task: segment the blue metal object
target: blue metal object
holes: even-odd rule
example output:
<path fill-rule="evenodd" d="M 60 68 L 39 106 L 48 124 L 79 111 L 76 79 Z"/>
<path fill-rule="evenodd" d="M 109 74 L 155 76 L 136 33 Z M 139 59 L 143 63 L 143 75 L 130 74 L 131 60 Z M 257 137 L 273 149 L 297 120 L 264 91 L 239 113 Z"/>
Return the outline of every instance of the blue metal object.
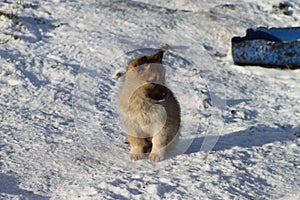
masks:
<path fill-rule="evenodd" d="M 300 27 L 282 28 L 270 28 L 260 27 L 255 29 L 248 29 L 245 37 L 233 37 L 231 42 L 232 44 L 232 56 L 235 64 L 240 65 L 255 65 L 269 67 L 276 67 L 290 69 L 300 69 Z"/>

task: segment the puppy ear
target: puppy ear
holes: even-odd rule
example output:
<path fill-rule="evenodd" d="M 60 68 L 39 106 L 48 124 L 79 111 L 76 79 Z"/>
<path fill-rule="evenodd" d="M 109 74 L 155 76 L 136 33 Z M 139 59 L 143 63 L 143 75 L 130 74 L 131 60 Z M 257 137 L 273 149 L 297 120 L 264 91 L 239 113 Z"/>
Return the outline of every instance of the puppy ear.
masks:
<path fill-rule="evenodd" d="M 162 51 L 160 51 L 156 53 L 148 56 L 147 57 L 149 61 L 149 63 L 157 63 L 162 64 L 163 54 L 165 53 Z"/>
<path fill-rule="evenodd" d="M 159 84 L 152 83 L 152 86 L 148 88 L 147 93 L 148 97 L 154 100 L 159 101 L 160 101 L 166 98 L 168 93 L 168 89 L 164 86 Z"/>

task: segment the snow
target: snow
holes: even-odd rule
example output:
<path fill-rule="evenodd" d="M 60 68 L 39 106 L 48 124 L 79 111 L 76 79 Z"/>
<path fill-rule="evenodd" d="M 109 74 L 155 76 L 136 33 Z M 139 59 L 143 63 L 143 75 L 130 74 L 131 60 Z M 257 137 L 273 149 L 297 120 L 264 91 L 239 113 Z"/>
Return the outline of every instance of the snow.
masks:
<path fill-rule="evenodd" d="M 243 36 L 246 29 L 262 25 L 273 27 L 299 26 L 300 6 L 298 0 L 289 1 L 289 16 L 273 8 L 282 1 L 274 0 L 247 0 L 243 1 L 231 0 L 224 2 L 218 0 L 184 1 L 147 0 L 141 1 L 102 1 L 50 0 L 46 1 L 0 1 L 0 13 L 11 13 L 15 15 L 12 19 L 0 14 L 0 58 L 0 199 L 293 199 L 300 199 L 299 189 L 300 185 L 300 125 L 300 71 L 271 69 L 256 67 L 243 67 L 234 65 L 230 53 L 230 41 L 233 36 Z M 167 75 L 166 81 L 180 102 L 182 111 L 182 135 L 177 148 L 161 163 L 153 164 L 146 160 L 131 162 L 129 158 L 129 147 L 124 144 L 125 134 L 121 126 L 116 101 L 122 78 L 116 79 L 116 73 L 124 73 L 128 62 L 137 56 L 155 52 L 160 46 L 168 49 L 163 60 Z"/>

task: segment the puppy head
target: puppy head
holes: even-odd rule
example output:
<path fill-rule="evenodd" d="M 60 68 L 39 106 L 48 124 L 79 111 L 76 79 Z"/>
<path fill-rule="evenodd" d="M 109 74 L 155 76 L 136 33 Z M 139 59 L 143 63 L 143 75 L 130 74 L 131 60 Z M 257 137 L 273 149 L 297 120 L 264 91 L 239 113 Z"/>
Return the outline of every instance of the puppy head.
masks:
<path fill-rule="evenodd" d="M 143 56 L 136 59 L 130 62 L 130 63 L 128 67 L 127 71 L 130 71 L 139 66 L 144 65 L 151 63 L 162 64 L 163 54 L 164 52 L 162 51 L 160 51 L 154 54 Z"/>
<path fill-rule="evenodd" d="M 130 62 L 129 66 L 128 67 L 126 76 L 128 81 L 132 82 L 132 83 L 136 82 L 139 84 L 150 82 L 162 84 L 164 84 L 165 80 L 165 69 L 162 64 L 163 55 L 163 51 L 160 51 L 160 52 L 153 54 L 140 57 Z"/>

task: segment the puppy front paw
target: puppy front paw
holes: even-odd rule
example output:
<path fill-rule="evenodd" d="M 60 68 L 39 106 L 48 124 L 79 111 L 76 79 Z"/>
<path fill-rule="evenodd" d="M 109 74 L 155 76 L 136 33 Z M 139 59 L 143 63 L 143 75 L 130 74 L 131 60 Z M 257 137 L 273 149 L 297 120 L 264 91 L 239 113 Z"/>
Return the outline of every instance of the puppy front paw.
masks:
<path fill-rule="evenodd" d="M 158 152 L 154 153 L 152 151 L 149 155 L 148 159 L 152 162 L 156 162 L 154 163 L 162 161 L 164 158 L 164 154 L 159 152 L 157 153 Z"/>
<path fill-rule="evenodd" d="M 143 153 L 139 154 L 137 154 L 131 153 L 130 156 L 130 160 L 135 161 L 144 159 L 144 154 Z"/>

